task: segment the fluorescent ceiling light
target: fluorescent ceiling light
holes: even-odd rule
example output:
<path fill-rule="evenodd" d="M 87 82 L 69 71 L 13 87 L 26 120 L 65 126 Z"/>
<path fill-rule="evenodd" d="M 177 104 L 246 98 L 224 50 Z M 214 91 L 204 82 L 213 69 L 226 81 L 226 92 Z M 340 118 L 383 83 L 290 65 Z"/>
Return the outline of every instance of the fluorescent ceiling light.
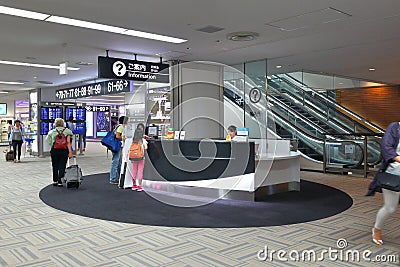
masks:
<path fill-rule="evenodd" d="M 150 33 L 129 29 L 118 27 L 102 24 L 92 22 L 69 18 L 57 16 L 35 12 L 19 9 L 2 6 L 0 6 L 0 14 L 10 15 L 39 20 L 77 27 L 85 28 L 90 29 L 108 32 L 149 39 L 167 42 L 174 43 L 182 43 L 188 40 L 173 37 Z"/>
<path fill-rule="evenodd" d="M 51 15 L 35 12 L 19 9 L 2 6 L 0 6 L 0 14 L 3 14 L 15 16 L 27 18 L 39 20 L 44 20 L 50 16 Z"/>
<path fill-rule="evenodd" d="M 119 102 L 123 101 L 123 99 L 119 100 L 111 99 L 95 99 L 92 98 L 87 100 L 89 102 L 90 100 L 90 102 L 94 101 L 94 102 L 98 101 L 102 101 L 103 103 L 103 101 L 110 102 Z"/>
<path fill-rule="evenodd" d="M 14 82 L 0 81 L 0 84 L 4 84 L 15 85 L 21 85 L 25 83 L 21 82 Z"/>
<path fill-rule="evenodd" d="M 8 92 L 4 91 L 0 91 L 0 94 L 8 94 Z"/>
<path fill-rule="evenodd" d="M 173 43 L 182 43 L 187 41 L 188 40 L 172 37 L 156 34 L 150 33 L 134 30 L 128 30 L 124 32 L 121 34 L 127 35 L 144 38 L 149 39 L 157 40 L 162 41 Z"/>
<path fill-rule="evenodd" d="M 32 67 L 43 68 L 54 69 L 58 69 L 60 68 L 59 65 L 49 65 L 32 63 L 18 62 L 10 61 L 0 60 L 0 64 L 11 65 L 21 66 Z M 68 67 L 68 70 L 78 70 L 81 68 L 73 67 Z"/>
<path fill-rule="evenodd" d="M 72 26 L 85 28 L 103 31 L 115 33 L 121 33 L 128 30 L 123 28 L 111 26 L 90 22 L 63 17 L 55 16 L 50 16 L 50 17 L 45 20 L 45 21 L 50 22 Z"/>

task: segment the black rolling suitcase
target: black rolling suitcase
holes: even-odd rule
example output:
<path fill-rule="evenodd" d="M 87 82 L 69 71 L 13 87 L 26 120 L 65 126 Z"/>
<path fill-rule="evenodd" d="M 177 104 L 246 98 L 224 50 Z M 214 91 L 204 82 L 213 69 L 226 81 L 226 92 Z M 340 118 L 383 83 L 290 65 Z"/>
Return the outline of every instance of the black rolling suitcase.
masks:
<path fill-rule="evenodd" d="M 14 155 L 13 150 L 9 150 L 11 151 L 8 151 L 5 153 L 6 161 L 13 161 L 14 159 Z"/>
<path fill-rule="evenodd" d="M 82 172 L 81 168 L 77 165 L 76 161 L 76 157 L 74 157 L 74 164 L 72 165 L 70 165 L 70 161 L 68 158 L 68 166 L 65 171 L 64 179 L 66 186 L 67 189 L 72 188 L 76 188 L 78 189 L 82 181 Z"/>

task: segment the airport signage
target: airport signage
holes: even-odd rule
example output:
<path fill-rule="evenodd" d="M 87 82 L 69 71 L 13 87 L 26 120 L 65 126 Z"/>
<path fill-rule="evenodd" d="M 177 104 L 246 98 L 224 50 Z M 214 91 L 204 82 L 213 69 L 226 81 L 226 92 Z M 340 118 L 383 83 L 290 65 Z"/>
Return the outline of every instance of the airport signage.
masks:
<path fill-rule="evenodd" d="M 76 99 L 85 97 L 105 95 L 121 93 L 122 92 L 130 92 L 131 86 L 129 81 L 125 80 L 109 80 L 111 81 L 106 81 L 89 84 L 79 86 L 65 89 L 56 90 L 56 100 Z"/>
<path fill-rule="evenodd" d="M 98 56 L 98 78 L 120 79 L 139 81 L 155 82 L 164 83 L 169 83 L 169 64 L 157 63 L 142 61 L 124 59 L 118 58 L 104 57 Z"/>
<path fill-rule="evenodd" d="M 85 106 L 86 111 L 93 112 L 110 112 L 110 106 Z"/>

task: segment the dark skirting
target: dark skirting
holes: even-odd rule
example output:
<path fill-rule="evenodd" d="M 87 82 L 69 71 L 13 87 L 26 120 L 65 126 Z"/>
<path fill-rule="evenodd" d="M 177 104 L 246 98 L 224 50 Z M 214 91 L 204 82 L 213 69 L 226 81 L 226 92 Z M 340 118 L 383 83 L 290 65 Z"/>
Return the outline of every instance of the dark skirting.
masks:
<path fill-rule="evenodd" d="M 301 192 L 288 192 L 269 196 L 265 200 L 256 202 L 232 200 L 218 200 L 206 205 L 195 207 L 178 207 L 165 204 L 152 197 L 144 192 L 138 192 L 130 190 L 119 189 L 116 185 L 109 184 L 108 178 L 109 174 L 98 174 L 84 177 L 83 183 L 78 190 L 55 187 L 50 185 L 42 189 L 39 195 L 43 202 L 56 209 L 75 214 L 93 218 L 135 224 L 173 227 L 228 228 L 255 227 L 285 225 L 312 221 L 329 217 L 344 211 L 352 206 L 353 202 L 351 197 L 345 193 L 337 189 L 317 183 L 301 180 Z"/>

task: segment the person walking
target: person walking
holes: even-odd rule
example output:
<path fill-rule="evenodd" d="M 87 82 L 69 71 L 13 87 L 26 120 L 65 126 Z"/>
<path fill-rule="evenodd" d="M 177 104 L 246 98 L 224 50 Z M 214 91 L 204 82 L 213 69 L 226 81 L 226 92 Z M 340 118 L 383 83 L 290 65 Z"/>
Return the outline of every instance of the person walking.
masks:
<path fill-rule="evenodd" d="M 20 157 L 21 159 L 21 151 L 22 145 L 24 141 L 24 136 L 25 136 L 23 128 L 20 121 L 15 119 L 14 126 L 11 130 L 9 137 L 9 141 L 13 148 L 14 162 L 21 162 Z"/>
<path fill-rule="evenodd" d="M 80 151 L 80 155 L 84 155 L 84 153 L 86 150 L 86 137 L 87 127 L 88 129 L 87 124 L 89 122 L 85 122 L 85 129 L 84 133 L 79 135 L 78 144 L 78 150 Z M 83 143 L 83 145 L 80 144 Z"/>
<path fill-rule="evenodd" d="M 129 119 L 125 116 L 121 116 L 118 121 L 119 121 L 119 124 L 115 127 L 114 131 L 118 140 L 122 141 L 122 145 L 120 150 L 116 152 L 112 152 L 112 160 L 110 174 L 109 180 L 111 184 L 118 184 L 119 182 L 120 175 L 121 171 L 122 157 L 122 152 L 124 144 L 125 138 L 124 129 L 127 124 L 128 120 Z"/>
<path fill-rule="evenodd" d="M 53 186 L 58 186 L 62 188 L 63 184 L 61 179 L 64 177 L 66 165 L 68 159 L 73 157 L 71 145 L 71 138 L 73 134 L 71 130 L 64 127 L 65 123 L 62 118 L 57 118 L 54 123 L 55 127 L 54 129 L 50 131 L 46 137 L 46 140 L 51 147 L 50 153 L 51 157 L 52 168 Z"/>
<path fill-rule="evenodd" d="M 130 149 L 129 158 L 131 161 L 133 166 L 132 173 L 132 179 L 133 183 L 132 190 L 143 191 L 142 183 L 144 166 L 145 161 L 144 156 L 144 151 L 147 150 L 147 142 L 144 136 L 144 132 L 139 126 L 135 131 Z"/>
<path fill-rule="evenodd" d="M 11 132 L 12 132 L 13 126 L 12 120 L 7 120 L 8 125 L 7 126 L 7 140 L 10 140 Z M 12 146 L 10 141 L 9 142 L 9 149 L 10 151 Z"/>
<path fill-rule="evenodd" d="M 388 173 L 400 176 L 400 147 L 399 143 L 400 137 L 400 122 L 392 122 L 388 127 L 385 132 L 384 136 L 382 139 L 382 152 L 383 162 L 380 171 L 385 171 Z M 399 203 L 400 196 L 400 192 L 397 192 L 382 188 L 384 203 L 383 207 L 379 210 L 376 216 L 376 220 L 374 226 L 372 230 L 372 240 L 375 244 L 379 245 L 383 245 L 382 235 L 382 231 L 383 225 L 385 221 L 389 216 L 395 212 Z M 379 192 L 379 188 L 376 187 L 376 179 L 374 179 L 375 183 L 373 190 Z"/>
<path fill-rule="evenodd" d="M 74 150 L 75 142 L 74 133 L 75 129 L 74 118 L 75 117 L 71 116 L 68 119 L 67 123 L 66 121 L 66 128 L 67 128 L 74 134 L 70 137 L 71 139 L 71 141 L 70 142 L 73 153 L 75 153 Z"/>

